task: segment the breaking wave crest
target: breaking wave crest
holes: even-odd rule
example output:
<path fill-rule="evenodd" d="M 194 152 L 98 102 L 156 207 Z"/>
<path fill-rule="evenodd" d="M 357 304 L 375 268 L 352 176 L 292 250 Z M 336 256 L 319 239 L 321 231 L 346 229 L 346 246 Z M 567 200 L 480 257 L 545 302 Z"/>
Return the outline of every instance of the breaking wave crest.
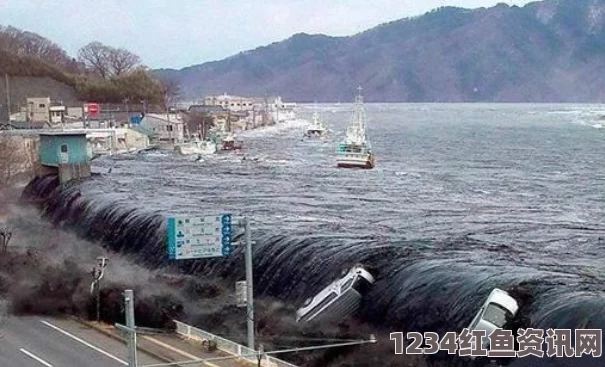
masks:
<path fill-rule="evenodd" d="M 522 248 L 486 243 L 464 236 L 443 241 L 389 241 L 373 236 L 347 238 L 307 235 L 272 235 L 254 236 L 253 258 L 256 296 L 271 296 L 296 305 L 320 290 L 345 268 L 359 263 L 367 267 L 377 279 L 360 312 L 360 318 L 382 330 L 393 331 L 458 331 L 467 326 L 488 293 L 496 286 L 509 291 L 522 305 L 515 324 L 523 327 L 580 329 L 581 328 L 605 328 L 605 301 L 601 268 L 568 266 L 555 262 L 541 262 L 527 257 Z M 244 276 L 243 254 L 238 248 L 230 258 L 172 262 L 167 259 L 165 244 L 165 217 L 160 213 L 135 209 L 127 203 L 112 201 L 109 193 L 81 193 L 78 183 L 59 186 L 55 175 L 34 178 L 24 190 L 22 200 L 40 205 L 43 216 L 55 224 L 73 229 L 81 236 L 127 256 L 148 267 L 178 266 L 185 273 L 210 275 L 238 280 Z M 577 260 L 585 256 L 605 253 L 605 242 L 595 241 L 575 248 Z M 578 358 L 564 361 L 585 366 L 590 362 Z"/>

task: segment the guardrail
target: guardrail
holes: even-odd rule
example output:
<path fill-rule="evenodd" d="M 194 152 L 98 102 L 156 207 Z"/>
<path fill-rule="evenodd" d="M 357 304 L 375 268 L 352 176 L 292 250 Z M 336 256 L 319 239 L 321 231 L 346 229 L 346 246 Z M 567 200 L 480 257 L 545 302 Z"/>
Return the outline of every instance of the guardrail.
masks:
<path fill-rule="evenodd" d="M 215 342 L 217 346 L 217 349 L 252 363 L 257 364 L 258 360 L 253 350 L 249 348 L 208 332 L 191 326 L 175 320 L 176 328 L 176 332 L 190 339 L 198 341 L 210 340 Z M 263 355 L 261 362 L 261 366 L 266 367 L 299 367 L 295 365 L 268 355 Z"/>

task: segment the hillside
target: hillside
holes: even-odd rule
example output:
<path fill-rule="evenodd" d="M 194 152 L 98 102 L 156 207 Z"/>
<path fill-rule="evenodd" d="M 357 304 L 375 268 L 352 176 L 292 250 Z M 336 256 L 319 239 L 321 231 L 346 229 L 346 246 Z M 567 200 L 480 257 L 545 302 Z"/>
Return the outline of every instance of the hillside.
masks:
<path fill-rule="evenodd" d="M 78 53 L 78 60 L 69 56 L 59 45 L 35 33 L 8 26 L 0 26 L 0 75 L 2 79 L 0 86 L 0 123 L 8 118 L 6 94 L 5 74 L 9 77 L 11 112 L 17 112 L 26 102 L 26 97 L 49 97 L 54 101 L 62 101 L 67 104 L 76 105 L 89 101 L 104 103 L 118 103 L 122 104 L 126 101 L 131 101 L 137 105 L 142 99 L 149 105 L 159 104 L 163 105 L 168 96 L 168 83 L 154 79 L 141 62 L 138 56 L 125 49 L 111 47 L 94 41 L 82 47 Z"/>
<path fill-rule="evenodd" d="M 208 94 L 225 93 L 251 95 L 279 94 L 286 99 L 302 102 L 323 101 L 350 101 L 357 85 L 363 84 L 367 101 L 453 102 L 605 102 L 605 74 L 602 69 L 605 59 L 605 0 L 546 0 L 521 7 L 500 5 L 472 10 L 449 7 L 441 8 L 418 17 L 391 22 L 349 37 L 332 37 L 321 35 L 298 34 L 286 40 L 235 55 L 224 60 L 193 66 L 179 70 L 167 69 L 155 70 L 156 75 L 177 80 L 186 98 L 199 98 Z"/>
<path fill-rule="evenodd" d="M 79 98 L 74 87 L 49 77 L 15 76 L 10 76 L 9 81 L 12 107 L 13 111 L 19 111 L 19 105 L 23 106 L 27 97 L 50 97 L 51 100 L 62 101 L 66 104 L 73 105 L 78 105 Z M 6 90 L 4 76 L 0 85 L 0 96 L 6 96 Z"/>

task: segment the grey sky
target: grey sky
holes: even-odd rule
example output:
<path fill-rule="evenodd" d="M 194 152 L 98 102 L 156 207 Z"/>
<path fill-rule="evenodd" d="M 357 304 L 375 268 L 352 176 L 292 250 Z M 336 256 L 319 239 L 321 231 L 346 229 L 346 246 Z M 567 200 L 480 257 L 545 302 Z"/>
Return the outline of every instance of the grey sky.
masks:
<path fill-rule="evenodd" d="M 421 14 L 437 7 L 447 5 L 471 8 L 492 6 L 500 2 L 518 5 L 528 4 L 531 0 L 364 0 L 124 0 L 62 0 L 58 1 L 38 0 L 0 0 L 0 24 L 13 26 L 41 34 L 62 46 L 73 56 L 81 46 L 95 39 L 109 45 L 124 47 L 140 55 L 146 65 L 155 68 L 163 67 L 180 68 L 209 61 L 221 59 L 239 52 L 285 39 L 297 32 L 320 33 L 335 36 L 350 35 L 388 21 Z"/>

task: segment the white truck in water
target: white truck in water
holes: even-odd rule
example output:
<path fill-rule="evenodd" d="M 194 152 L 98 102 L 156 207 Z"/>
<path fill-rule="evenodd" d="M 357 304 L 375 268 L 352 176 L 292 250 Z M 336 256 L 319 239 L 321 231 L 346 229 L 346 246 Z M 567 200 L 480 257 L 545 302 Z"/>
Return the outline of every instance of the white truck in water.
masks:
<path fill-rule="evenodd" d="M 304 322 L 328 319 L 344 319 L 350 316 L 356 312 L 361 302 L 363 296 L 375 281 L 374 277 L 366 270 L 360 266 L 356 266 L 345 272 L 343 276 L 330 284 L 315 296 L 307 299 L 302 306 L 296 313 L 296 322 Z"/>
<path fill-rule="evenodd" d="M 476 330 L 482 330 L 486 331 L 486 335 L 482 341 L 483 348 L 488 349 L 490 345 L 489 335 L 496 329 L 502 329 L 516 314 L 519 308 L 517 301 L 506 292 L 495 287 L 489 295 L 468 328 L 469 332 Z M 472 342 L 474 350 L 476 345 Z"/>

